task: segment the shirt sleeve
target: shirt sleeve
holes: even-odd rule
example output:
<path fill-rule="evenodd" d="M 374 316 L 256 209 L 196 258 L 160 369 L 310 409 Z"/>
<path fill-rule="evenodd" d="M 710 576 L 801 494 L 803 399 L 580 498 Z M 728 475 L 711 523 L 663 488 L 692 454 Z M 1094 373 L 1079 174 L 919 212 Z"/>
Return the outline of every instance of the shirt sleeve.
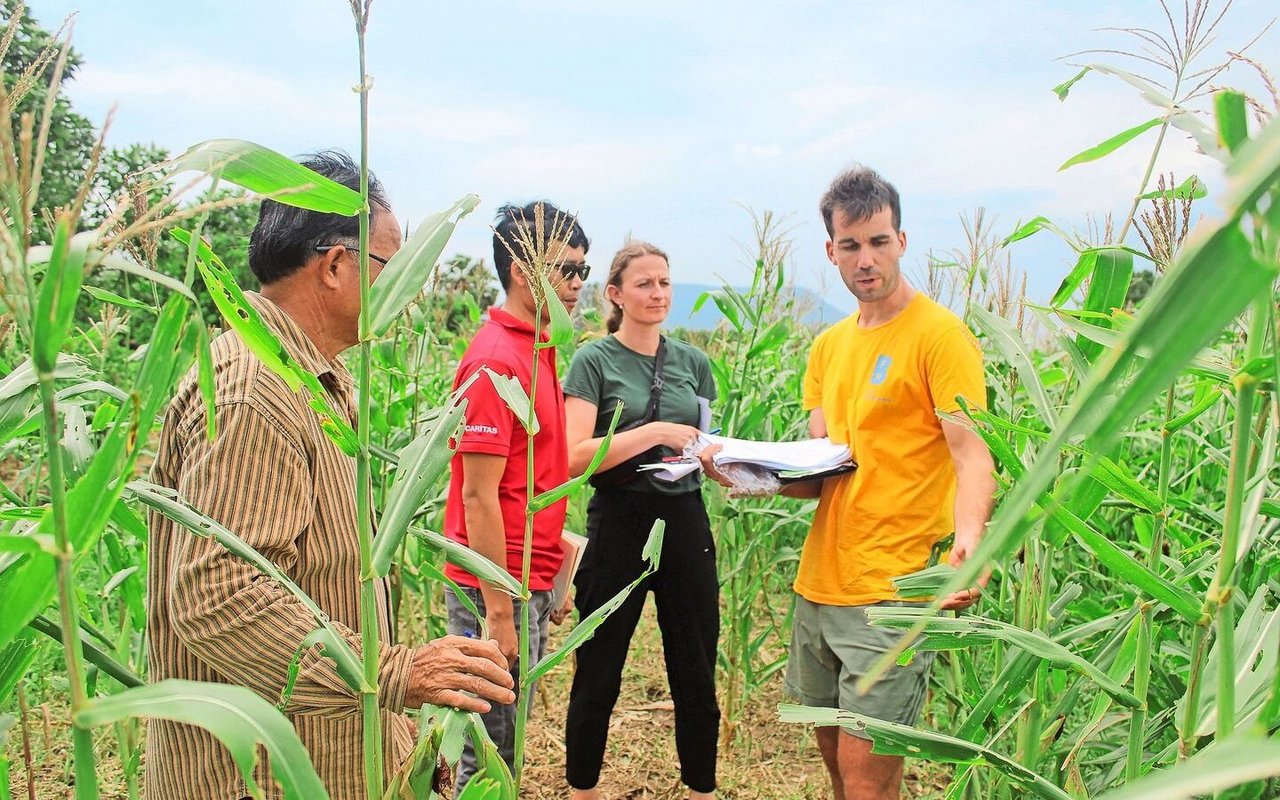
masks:
<path fill-rule="evenodd" d="M 962 396 L 971 407 L 985 409 L 987 405 L 981 346 L 967 327 L 961 323 L 947 329 L 933 344 L 927 353 L 925 364 L 928 387 L 935 408 L 948 413 L 957 413 L 961 410 L 956 398 Z"/>
<path fill-rule="evenodd" d="M 464 432 L 458 443 L 458 453 L 466 453 L 494 455 L 506 457 L 510 453 L 512 437 L 517 427 L 523 428 L 514 413 L 504 400 L 487 374 L 480 374 L 463 395 L 467 400 Z M 509 364 L 495 359 L 479 359 L 466 364 L 461 368 L 460 383 L 486 367 L 499 375 L 510 377 L 514 371 Z M 529 387 L 522 383 L 527 398 Z"/>
<path fill-rule="evenodd" d="M 604 388 L 604 380 L 603 371 L 596 357 L 596 348 L 588 345 L 578 351 L 573 357 L 562 384 L 562 390 L 565 395 L 579 398 L 599 407 Z"/>
<path fill-rule="evenodd" d="M 233 682 L 247 686 L 272 703 L 280 702 L 291 664 L 303 640 L 320 625 L 296 595 L 210 538 L 201 538 L 179 528 L 168 566 L 175 632 L 192 653 Z M 278 423 L 251 403 L 237 402 L 216 407 L 218 438 L 209 443 L 201 425 L 187 438 L 185 471 L 177 490 L 190 505 L 223 525 L 286 573 L 298 562 L 297 539 L 311 522 L 316 502 L 309 465 L 296 440 Z M 359 695 L 342 680 L 332 662 L 315 645 L 301 655 L 295 684 L 286 711 L 335 718 L 359 714 Z M 381 707 L 396 713 L 402 711 L 414 652 L 405 645 L 383 645 L 380 653 L 379 686 Z M 349 627 L 333 621 L 334 628 L 359 651 L 360 635 Z"/>
<path fill-rule="evenodd" d="M 821 407 L 823 402 L 823 373 L 825 365 L 823 354 L 826 337 L 825 332 L 815 339 L 811 347 L 807 362 L 802 391 L 802 409 L 807 412 Z"/>
<path fill-rule="evenodd" d="M 709 401 L 715 401 L 717 397 L 717 388 L 709 357 L 703 352 L 698 349 L 697 354 L 698 376 L 697 395 Z"/>

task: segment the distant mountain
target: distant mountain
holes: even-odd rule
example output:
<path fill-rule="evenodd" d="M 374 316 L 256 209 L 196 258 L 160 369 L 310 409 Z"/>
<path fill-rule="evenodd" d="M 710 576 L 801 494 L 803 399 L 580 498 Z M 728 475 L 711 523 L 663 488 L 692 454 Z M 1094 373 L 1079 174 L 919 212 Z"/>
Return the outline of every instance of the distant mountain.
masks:
<path fill-rule="evenodd" d="M 714 301 L 708 300 L 696 314 L 691 313 L 697 299 L 703 292 L 721 289 L 720 285 L 677 283 L 675 289 L 672 306 L 665 325 L 672 328 L 681 327 L 697 330 L 713 329 L 723 317 Z M 847 316 L 847 312 L 841 311 L 807 288 L 797 287 L 795 291 L 799 310 L 803 312 L 800 319 L 803 324 L 825 327 Z M 748 287 L 734 287 L 741 291 L 746 292 Z"/>

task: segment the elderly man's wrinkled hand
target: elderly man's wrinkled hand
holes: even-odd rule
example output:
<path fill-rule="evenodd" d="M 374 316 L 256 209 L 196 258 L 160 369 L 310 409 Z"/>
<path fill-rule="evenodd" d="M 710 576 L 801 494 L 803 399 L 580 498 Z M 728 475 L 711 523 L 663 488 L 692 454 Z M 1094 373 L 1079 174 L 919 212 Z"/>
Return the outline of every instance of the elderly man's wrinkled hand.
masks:
<path fill-rule="evenodd" d="M 493 641 L 484 641 L 458 636 L 446 636 L 415 649 L 409 688 L 406 693 L 405 704 L 409 707 L 419 707 L 426 703 L 457 708 L 470 712 L 487 713 L 493 704 L 508 705 L 515 702 L 514 683 L 507 661 Z"/>

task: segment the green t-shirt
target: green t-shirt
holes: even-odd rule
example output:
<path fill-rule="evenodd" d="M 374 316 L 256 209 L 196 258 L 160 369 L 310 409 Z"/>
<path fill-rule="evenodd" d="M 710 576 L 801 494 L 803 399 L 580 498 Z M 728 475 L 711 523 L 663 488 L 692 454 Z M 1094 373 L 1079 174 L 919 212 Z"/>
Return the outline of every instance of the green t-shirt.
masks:
<path fill-rule="evenodd" d="M 598 410 L 594 436 L 599 437 L 606 433 L 617 402 L 624 403 L 618 429 L 643 419 L 648 406 L 653 378 L 655 357 L 635 352 L 619 342 L 615 336 L 609 335 L 584 346 L 577 351 L 562 383 L 565 395 L 579 398 L 596 405 Z M 664 385 L 659 403 L 658 420 L 698 426 L 700 414 L 699 397 L 709 402 L 716 398 L 716 388 L 708 358 L 703 352 L 686 343 L 667 338 L 663 372 Z M 674 494 L 681 494 L 697 490 L 700 485 L 700 472 L 673 482 L 665 481 L 643 474 L 623 486 L 629 490 Z M 675 452 L 664 448 L 665 456 Z"/>

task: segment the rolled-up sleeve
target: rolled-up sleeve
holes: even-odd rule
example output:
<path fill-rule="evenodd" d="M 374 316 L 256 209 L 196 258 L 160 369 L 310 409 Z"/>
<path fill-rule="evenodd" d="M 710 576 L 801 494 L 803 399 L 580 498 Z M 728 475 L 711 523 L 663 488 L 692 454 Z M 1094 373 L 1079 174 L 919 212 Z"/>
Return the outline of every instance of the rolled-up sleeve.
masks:
<path fill-rule="evenodd" d="M 280 701 L 291 665 L 302 643 L 319 625 L 307 607 L 285 587 L 210 539 L 200 538 L 182 529 L 171 551 L 168 573 L 174 632 L 193 654 L 233 682 L 247 686 L 274 704 Z M 222 403 L 216 408 L 218 438 L 209 443 L 201 429 L 187 440 L 184 470 L 177 490 L 186 501 L 233 532 L 287 574 L 297 565 L 299 538 L 306 535 L 317 509 L 316 486 L 311 464 L 295 436 L 252 401 Z M 330 660 L 321 655 L 317 645 L 301 656 L 295 685 L 285 711 L 338 718 L 359 713 L 359 694 L 345 683 Z M 414 654 L 408 646 L 382 644 L 380 653 L 379 706 L 396 714 L 403 709 Z M 334 626 L 359 654 L 360 634 L 334 621 Z"/>

